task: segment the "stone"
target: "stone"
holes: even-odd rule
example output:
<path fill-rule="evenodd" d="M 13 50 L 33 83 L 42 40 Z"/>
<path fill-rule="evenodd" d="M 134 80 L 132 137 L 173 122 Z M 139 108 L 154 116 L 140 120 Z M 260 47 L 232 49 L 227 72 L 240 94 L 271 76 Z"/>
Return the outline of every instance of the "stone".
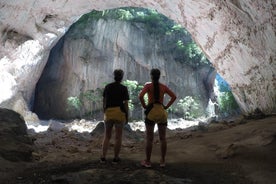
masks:
<path fill-rule="evenodd" d="M 276 61 L 275 9 L 275 0 L 261 1 L 251 0 L 243 1 L 239 0 L 233 1 L 201 0 L 196 1 L 168 0 L 157 1 L 153 0 L 118 0 L 88 1 L 84 0 L 74 1 L 35 1 L 23 0 L 19 1 L 1 0 L 0 5 L 1 9 L 0 32 L 1 41 L 0 54 L 0 80 L 1 85 L 0 106 L 12 109 L 14 99 L 21 95 L 26 102 L 28 110 L 32 110 L 32 100 L 36 84 L 40 77 L 48 58 L 51 49 L 65 33 L 68 29 L 80 16 L 93 10 L 102 10 L 127 6 L 152 8 L 169 17 L 186 28 L 191 34 L 196 42 L 203 50 L 218 72 L 228 83 L 243 113 L 248 115 L 258 108 L 265 114 L 276 112 L 276 88 L 275 81 Z"/>
<path fill-rule="evenodd" d="M 32 158 L 32 153 L 34 149 L 34 146 L 33 141 L 27 134 L 27 128 L 23 118 L 17 113 L 11 110 L 7 109 L 0 108 L 0 145 L 1 143 L 0 152 L 0 156 L 4 158 L 5 159 L 12 161 L 30 161 Z"/>
<path fill-rule="evenodd" d="M 90 136 L 99 136 L 104 134 L 104 128 L 105 130 L 104 126 L 104 122 L 99 122 L 95 128 L 90 134 L 92 135 Z"/>
<path fill-rule="evenodd" d="M 138 30 L 136 25 L 127 21 L 123 21 L 110 19 L 108 20 L 100 19 L 98 20 L 90 20 L 85 23 L 74 25 L 57 44 L 52 50 L 49 59 L 40 79 L 37 84 L 34 103 L 34 110 L 42 119 L 53 118 L 66 119 L 75 118 L 81 114 L 88 114 L 91 109 L 91 103 L 85 103 L 88 99 L 84 99 L 84 107 L 79 110 L 70 108 L 67 101 L 68 97 L 79 97 L 82 93 L 99 88 L 103 89 L 105 82 L 113 82 L 113 70 L 117 68 L 123 69 L 125 74 L 123 79 L 133 80 L 137 81 L 141 86 L 150 80 L 150 71 L 152 67 L 157 67 L 161 66 L 161 77 L 160 82 L 168 85 L 171 89 L 177 93 L 177 98 L 182 99 L 188 96 L 198 99 L 199 109 L 203 109 L 201 113 L 206 109 L 209 97 L 209 92 L 213 89 L 216 73 L 214 69 L 207 65 L 203 65 L 196 68 L 184 62 L 179 62 L 175 58 L 180 57 L 173 52 L 159 52 L 167 48 L 163 46 L 170 40 L 161 36 L 152 37 L 141 24 Z M 93 111 L 101 111 L 102 107 L 101 103 L 96 103 L 93 107 Z M 132 112 L 132 118 L 141 118 L 141 112 Z M 133 117 L 136 113 L 140 117 Z M 138 102 L 138 99 L 131 99 Z M 100 99 L 103 94 L 99 94 Z"/>

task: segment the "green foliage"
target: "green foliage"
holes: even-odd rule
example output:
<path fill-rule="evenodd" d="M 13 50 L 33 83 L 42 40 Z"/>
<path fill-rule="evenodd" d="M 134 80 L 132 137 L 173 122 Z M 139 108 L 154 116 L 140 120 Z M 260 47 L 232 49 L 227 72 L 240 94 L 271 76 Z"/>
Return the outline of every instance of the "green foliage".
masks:
<path fill-rule="evenodd" d="M 186 33 L 184 34 L 188 34 L 186 30 L 184 29 L 183 28 L 180 24 L 174 24 L 172 28 L 171 27 L 171 32 L 177 32 L 175 31 Z"/>
<path fill-rule="evenodd" d="M 228 92 L 221 92 L 218 98 L 218 102 L 220 110 L 223 113 L 230 114 L 239 109 L 239 107 L 231 91 L 226 91 Z"/>
<path fill-rule="evenodd" d="M 185 52 L 184 48 L 185 49 L 184 45 L 182 41 L 183 40 L 178 40 L 176 44 L 178 49 L 183 49 Z"/>
<path fill-rule="evenodd" d="M 129 103 L 129 110 L 132 111 L 133 111 L 136 106 L 139 105 L 138 95 L 143 86 L 138 84 L 138 83 L 139 82 L 130 80 L 126 80 L 121 83 L 126 86 L 128 89 L 130 98 Z"/>
<path fill-rule="evenodd" d="M 82 105 L 81 101 L 79 97 L 68 97 L 67 100 L 67 104 L 69 108 L 66 110 L 73 110 L 73 111 L 75 110 L 79 112 L 80 118 L 81 116 L 81 109 Z"/>
<path fill-rule="evenodd" d="M 93 118 L 93 113 L 97 111 L 102 98 L 103 88 L 98 88 L 94 90 L 89 90 L 82 92 L 77 96 L 75 97 L 68 97 L 67 99 L 67 103 L 71 110 L 80 112 L 79 113 L 80 118 L 82 115 L 82 109 L 87 109 L 87 106 L 89 106 L 89 111 L 87 115 L 88 115 Z M 138 95 L 143 86 L 137 83 L 139 82 L 136 81 L 127 80 L 122 82 L 122 84 L 126 86 L 128 89 L 130 97 L 129 104 L 129 110 L 132 111 L 136 108 L 141 106 L 138 97 Z"/>
<path fill-rule="evenodd" d="M 199 104 L 198 101 L 191 96 L 187 96 L 183 99 L 181 99 L 177 102 L 175 110 L 182 114 L 184 114 L 184 119 L 192 119 L 196 118 L 200 116 L 201 112 L 199 108 Z"/>
<path fill-rule="evenodd" d="M 100 101 L 101 99 L 102 92 L 103 90 L 99 88 L 95 89 L 97 90 L 88 90 L 82 93 L 81 95 L 87 100 L 93 103 L 96 103 Z"/>
<path fill-rule="evenodd" d="M 122 7 L 124 8 L 110 9 L 111 10 L 97 11 L 95 10 L 88 14 L 84 15 L 79 19 L 78 23 L 88 22 L 87 21 L 91 18 L 98 20 L 96 19 L 113 19 L 125 21 L 130 21 L 133 23 L 143 23 L 150 34 L 156 34 L 160 35 L 164 34 L 168 31 L 172 30 L 172 28 L 174 25 L 173 21 L 167 18 L 163 15 L 158 13 L 156 10 L 150 9 L 139 8 L 127 7 Z"/>
<path fill-rule="evenodd" d="M 77 110 L 79 110 L 81 106 L 81 102 L 79 98 L 77 97 L 68 97 L 67 102 L 67 104 L 71 107 L 72 107 Z"/>
<path fill-rule="evenodd" d="M 97 110 L 96 109 L 96 105 L 100 102 L 101 102 L 102 92 L 103 94 L 103 89 L 99 88 L 95 89 L 97 90 L 88 90 L 80 94 L 81 99 L 82 99 L 84 105 L 84 102 L 88 102 L 90 107 L 90 116 L 93 117 L 93 111 Z"/>
<path fill-rule="evenodd" d="M 103 17 L 111 19 L 124 20 L 129 20 L 133 18 L 133 16 L 130 9 L 126 8 L 119 8 L 115 10 L 104 10 L 102 14 L 102 18 Z"/>
<path fill-rule="evenodd" d="M 196 44 L 192 42 L 193 43 L 190 43 L 186 45 L 186 50 L 184 51 L 186 51 L 188 56 L 190 57 L 188 58 L 192 58 L 198 56 L 202 53 L 200 49 L 198 48 Z"/>
<path fill-rule="evenodd" d="M 82 118 L 83 114 L 82 110 L 86 110 L 88 105 L 89 107 L 89 116 L 92 117 L 93 117 L 93 112 L 97 110 L 96 108 L 100 101 L 101 103 L 101 98 L 103 90 L 102 88 L 98 88 L 95 90 L 89 90 L 82 92 L 77 96 L 72 97 L 72 96 L 67 98 L 67 104 L 69 108 L 66 110 L 71 111 L 78 111 L 79 115 L 80 118 L 81 116 Z M 86 113 L 85 115 L 87 115 Z"/>
<path fill-rule="evenodd" d="M 89 13 L 82 16 L 72 27 L 78 26 L 78 29 L 84 29 L 88 25 L 94 20 L 103 19 L 107 20 L 112 19 L 123 21 L 127 21 L 134 25 L 138 24 L 143 25 L 144 28 L 151 36 L 160 38 L 165 43 L 160 43 L 165 46 L 159 51 L 165 53 L 167 52 L 171 54 L 172 52 L 175 56 L 175 60 L 179 62 L 183 62 L 195 68 L 196 68 L 202 65 L 211 65 L 207 58 L 206 58 L 201 50 L 192 39 L 190 35 L 187 30 L 182 27 L 181 25 L 176 23 L 172 20 L 152 9 L 139 8 L 135 7 L 122 7 L 124 8 L 110 9 L 111 10 L 97 11 L 95 10 Z"/>

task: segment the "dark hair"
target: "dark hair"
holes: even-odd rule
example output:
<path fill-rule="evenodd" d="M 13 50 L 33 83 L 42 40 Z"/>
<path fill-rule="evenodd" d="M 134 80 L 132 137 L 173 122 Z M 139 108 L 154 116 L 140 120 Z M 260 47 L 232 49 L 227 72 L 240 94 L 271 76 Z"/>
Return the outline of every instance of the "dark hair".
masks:
<path fill-rule="evenodd" d="M 153 83 L 154 89 L 154 98 L 155 102 L 158 101 L 159 101 L 159 96 L 160 96 L 159 92 L 160 94 L 159 86 L 160 70 L 155 68 L 151 70 L 150 75 L 151 73 L 151 78 Z"/>
<path fill-rule="evenodd" d="M 114 80 L 117 82 L 121 82 L 123 78 L 124 74 L 123 70 L 119 69 L 115 69 L 117 70 L 114 70 L 113 74 L 114 76 Z"/>

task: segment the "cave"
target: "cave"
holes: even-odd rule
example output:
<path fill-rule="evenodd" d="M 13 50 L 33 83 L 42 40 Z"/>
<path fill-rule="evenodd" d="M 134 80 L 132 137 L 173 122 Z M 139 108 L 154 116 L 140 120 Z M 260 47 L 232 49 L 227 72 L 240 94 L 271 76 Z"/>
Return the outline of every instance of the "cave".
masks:
<path fill-rule="evenodd" d="M 100 2 L 95 0 L 63 1 L 31 1 L 27 0 L 15 1 L 1 0 L 0 5 L 0 37 L 0 84 L 1 88 L 0 99 L 0 111 L 1 141 L 6 144 L 0 148 L 1 160 L 0 183 L 81 183 L 149 183 L 221 183 L 230 184 L 235 183 L 252 184 L 275 183 L 276 179 L 275 171 L 276 151 L 275 141 L 276 123 L 275 125 L 276 97 L 275 72 L 276 70 L 275 1 L 237 0 L 222 1 L 214 0 L 190 0 L 186 1 L 176 0 L 137 0 L 133 1 L 115 0 L 104 0 Z M 196 129 L 168 131 L 168 163 L 165 169 L 159 167 L 159 142 L 157 133 L 154 143 L 153 168 L 149 169 L 141 168 L 139 164 L 144 155 L 144 132 L 126 130 L 123 138 L 122 163 L 116 166 L 111 164 L 112 154 L 108 160 L 108 164 L 102 165 L 98 162 L 103 133 L 103 123 L 99 123 L 94 132 L 82 133 L 67 130 L 64 123 L 59 123 L 60 127 L 54 127 L 55 120 L 49 120 L 53 123 L 48 131 L 41 133 L 27 132 L 25 123 L 32 123 L 41 121 L 32 111 L 35 98 L 35 89 L 49 60 L 53 48 L 57 46 L 72 25 L 82 16 L 94 10 L 106 10 L 121 7 L 142 7 L 156 10 L 186 28 L 194 40 L 222 78 L 227 81 L 240 108 L 242 115 L 238 119 L 212 123 L 207 126 L 202 121 Z M 86 120 L 78 120 L 70 123 L 81 123 Z M 249 116 L 255 113 L 261 114 L 261 116 Z M 86 61 L 86 57 L 81 57 L 82 61 Z"/>
<path fill-rule="evenodd" d="M 58 2 L 53 1 L 47 5 L 42 2 L 36 2 L 35 5 L 29 3 L 1 1 L 1 16 L 6 18 L 1 19 L 1 34 L 3 47 L 1 47 L 1 70 L 6 72 L 1 72 L 1 78 L 5 86 L 2 91 L 0 101 L 2 107 L 7 107 L 18 112 L 27 119 L 33 119 L 35 115 L 30 113 L 34 98 L 35 86 L 40 77 L 49 57 L 50 51 L 73 23 L 77 21 L 80 16 L 93 10 L 102 10 L 121 7 L 142 7 L 154 9 L 178 23 L 187 29 L 192 36 L 194 40 L 200 47 L 219 74 L 228 82 L 232 90 L 234 96 L 243 114 L 248 115 L 253 113 L 257 108 L 266 115 L 275 112 L 275 42 L 275 22 L 272 21 L 274 16 L 273 11 L 274 6 L 274 1 L 260 2 L 250 1 L 246 2 L 238 1 L 191 1 L 185 2 L 177 1 L 173 3 L 167 2 L 147 1 L 123 2 L 119 1 L 105 2 L 99 4 L 82 1 L 75 3 L 70 1 L 62 5 Z M 26 13 L 28 9 L 27 7 L 33 7 L 30 13 Z M 9 70 L 9 68 L 14 68 L 14 70 Z M 75 7 L 73 11 L 71 7 Z"/>

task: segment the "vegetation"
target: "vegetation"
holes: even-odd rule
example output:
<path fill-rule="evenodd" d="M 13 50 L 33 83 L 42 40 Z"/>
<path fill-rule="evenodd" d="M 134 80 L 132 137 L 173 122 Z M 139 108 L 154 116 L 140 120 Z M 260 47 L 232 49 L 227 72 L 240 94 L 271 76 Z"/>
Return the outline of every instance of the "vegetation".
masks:
<path fill-rule="evenodd" d="M 199 107 L 199 103 L 197 99 L 195 97 L 187 96 L 183 99 L 180 99 L 177 104 L 172 107 L 168 109 L 169 113 L 173 113 L 172 114 L 176 113 L 185 118 L 186 119 L 193 119 L 197 118 L 202 115 L 202 112 Z M 129 106 L 130 112 L 136 109 L 141 108 L 141 105 L 138 98 L 139 93 L 144 85 L 140 84 L 136 81 L 127 80 L 122 83 L 127 86 L 128 90 L 129 90 L 130 98 Z M 146 98 L 145 100 L 147 103 L 147 96 L 144 97 Z M 142 119 L 143 115 L 143 113 L 141 116 Z"/>
<path fill-rule="evenodd" d="M 82 103 L 79 98 L 80 97 L 76 97 L 76 96 L 74 97 L 68 97 L 67 100 L 67 104 L 68 106 L 67 111 L 72 111 L 70 110 L 75 111 L 77 111 L 78 112 L 80 117 L 82 116 L 81 107 L 82 107 Z"/>
<path fill-rule="evenodd" d="M 125 8 L 120 8 L 101 11 L 97 11 L 95 10 L 89 13 L 82 16 L 73 26 L 78 26 L 80 30 L 85 26 L 87 26 L 90 22 L 101 19 L 106 19 L 104 20 L 113 19 L 123 21 L 127 21 L 135 25 L 139 24 L 139 27 L 144 27 L 147 33 L 156 39 L 161 40 L 163 47 L 160 52 L 164 53 L 173 54 L 176 61 L 186 63 L 195 68 L 199 67 L 203 65 L 212 65 L 205 56 L 201 49 L 197 45 L 191 38 L 191 36 L 186 29 L 184 29 L 181 25 L 176 23 L 172 20 L 152 9 L 139 8 L 127 7 L 123 7 Z"/>
<path fill-rule="evenodd" d="M 93 113 L 103 106 L 101 106 L 102 95 L 103 93 L 103 88 L 98 88 L 94 90 L 88 90 L 81 93 L 77 96 L 67 98 L 68 111 L 76 111 L 79 113 L 79 117 L 82 118 L 83 116 L 93 118 Z M 142 88 L 143 86 L 137 83 L 139 82 L 135 81 L 127 80 L 122 82 L 123 85 L 127 86 L 129 93 L 130 97 L 129 104 L 129 109 L 130 113 L 136 108 L 141 105 L 138 98 L 138 94 Z M 89 113 L 83 114 L 83 111 L 87 111 L 87 106 L 89 107 L 88 112 Z"/>
<path fill-rule="evenodd" d="M 231 89 L 224 79 L 217 75 L 216 80 L 217 78 L 219 90 L 218 101 L 219 108 L 220 112 L 220 116 L 228 116 L 232 114 L 234 114 L 240 111 L 239 106 L 236 101 L 231 91 Z"/>
<path fill-rule="evenodd" d="M 88 90 L 75 97 L 68 97 L 67 102 L 68 106 L 68 110 L 77 111 L 80 118 L 84 117 L 88 117 L 93 118 L 94 114 L 93 113 L 97 111 L 101 107 L 101 103 L 103 88 L 98 88 L 95 90 Z M 183 117 L 185 119 L 190 120 L 195 119 L 203 115 L 203 111 L 200 108 L 198 98 L 190 96 L 186 96 L 185 98 L 181 99 L 175 104 L 170 108 L 168 110 L 170 114 L 175 114 L 179 117 Z M 237 112 L 239 108 L 231 91 L 229 91 L 228 87 L 224 85 L 219 86 L 223 92 L 219 92 L 218 101 L 220 112 L 219 116 L 227 116 Z M 126 80 L 121 83 L 128 87 L 130 97 L 129 104 L 129 113 L 132 114 L 132 112 L 138 109 L 141 109 L 141 105 L 138 98 L 138 95 L 141 90 L 143 86 L 136 81 Z M 88 103 L 89 105 L 88 113 L 83 114 L 83 110 L 84 112 Z M 143 117 L 143 110 L 139 117 L 142 119 Z"/>
<path fill-rule="evenodd" d="M 185 120 L 186 119 L 189 120 L 197 118 L 202 114 L 201 109 L 200 111 L 198 100 L 197 100 L 191 96 L 187 96 L 184 98 L 179 100 L 176 105 L 175 110 L 177 112 L 183 115 Z"/>
<path fill-rule="evenodd" d="M 173 54 L 175 61 L 181 62 L 185 63 L 194 68 L 200 67 L 204 65 L 212 66 L 201 50 L 191 38 L 190 34 L 183 27 L 155 10 L 141 8 L 125 7 L 127 8 L 122 8 L 100 11 L 93 11 L 82 16 L 73 26 L 78 26 L 78 29 L 85 28 L 90 22 L 101 19 L 107 20 L 110 19 L 115 19 L 121 21 L 127 21 L 134 25 L 134 26 L 139 24 L 139 28 L 144 28 L 147 33 L 158 41 L 159 40 L 164 47 L 160 48 L 160 52 L 164 53 Z M 68 97 L 68 104 L 71 110 L 73 109 L 78 111 L 81 116 L 82 114 L 82 109 L 87 109 L 88 106 L 89 108 L 88 116 L 93 117 L 93 112 L 100 107 L 101 99 L 102 89 L 98 88 L 99 89 L 86 91 L 75 97 Z M 181 99 L 168 110 L 171 114 L 175 113 L 180 115 L 187 119 L 193 119 L 202 115 L 202 110 L 200 110 L 197 98 L 190 96 L 186 96 L 185 98 Z M 219 87 L 224 88 L 218 99 L 220 110 L 225 112 L 230 113 L 239 108 L 229 88 L 225 86 L 221 86 Z M 142 85 L 135 81 L 126 80 L 122 83 L 127 86 L 130 94 L 129 109 L 131 114 L 134 110 L 141 109 L 138 97 L 138 93 L 142 89 Z"/>
<path fill-rule="evenodd" d="M 97 90 L 88 90 L 84 92 L 81 93 L 77 96 L 72 97 L 72 96 L 67 98 L 67 103 L 68 107 L 67 110 L 70 111 L 76 111 L 79 113 L 79 117 L 82 118 L 83 116 L 93 118 L 94 112 L 98 110 L 99 103 L 101 102 L 101 98 L 103 89 L 99 88 L 95 89 Z M 87 108 L 86 109 L 87 105 L 89 108 L 88 113 L 84 114 L 83 113 L 88 110 L 86 110 Z"/>
<path fill-rule="evenodd" d="M 97 109 L 97 104 L 99 104 L 101 102 L 102 98 L 101 99 L 103 90 L 104 89 L 98 88 L 95 90 L 88 90 L 83 93 L 80 94 L 80 99 L 84 99 L 82 101 L 84 105 L 85 103 L 85 102 L 89 104 L 89 113 L 88 113 L 91 118 L 93 118 L 93 111 L 97 110 L 98 108 Z"/>
<path fill-rule="evenodd" d="M 238 110 L 239 112 L 239 107 L 231 91 L 227 91 L 229 92 L 221 92 L 219 96 L 218 101 L 220 112 L 221 115 L 226 116 L 233 114 L 235 114 Z"/>
<path fill-rule="evenodd" d="M 127 86 L 129 93 L 130 98 L 129 103 L 129 109 L 130 113 L 136 108 L 137 108 L 138 105 L 140 105 L 139 98 L 138 100 L 138 95 L 143 86 L 137 83 L 139 82 L 135 81 L 127 80 L 122 82 L 123 85 Z"/>

